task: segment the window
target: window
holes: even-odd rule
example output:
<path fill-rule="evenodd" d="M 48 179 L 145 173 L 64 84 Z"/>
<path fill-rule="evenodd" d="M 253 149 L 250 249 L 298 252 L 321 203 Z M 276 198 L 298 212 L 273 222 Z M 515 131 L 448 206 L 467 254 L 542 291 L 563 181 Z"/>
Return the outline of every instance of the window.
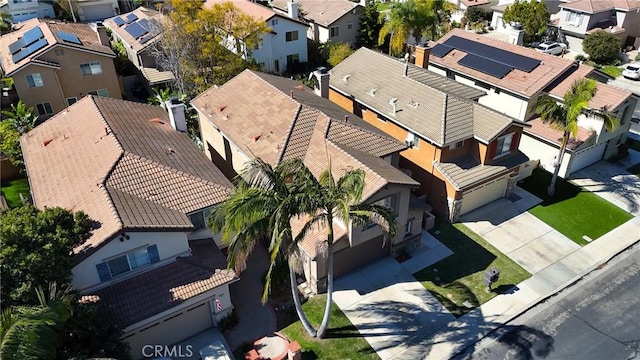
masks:
<path fill-rule="evenodd" d="M 409 235 L 411 233 L 412 229 L 412 224 L 415 219 L 416 218 L 410 218 L 405 225 L 405 235 Z"/>
<path fill-rule="evenodd" d="M 273 26 L 278 25 L 278 19 L 272 19 L 271 21 L 271 25 Z"/>
<path fill-rule="evenodd" d="M 211 207 L 202 211 L 194 213 L 189 215 L 189 218 L 193 225 L 196 230 L 202 229 L 206 227 L 207 221 L 208 218 L 211 211 Z"/>
<path fill-rule="evenodd" d="M 157 245 L 152 245 L 145 248 L 138 249 L 103 262 L 96 265 L 96 266 L 101 282 L 103 282 L 143 266 L 155 263 L 159 261 L 159 255 Z"/>
<path fill-rule="evenodd" d="M 29 74 L 25 76 L 27 83 L 29 88 L 40 87 L 44 85 L 40 74 L 39 73 L 35 73 L 33 74 Z"/>
<path fill-rule="evenodd" d="M 98 89 L 100 90 L 90 91 L 87 93 L 90 95 L 94 95 L 102 97 L 109 97 L 109 94 L 107 89 Z"/>
<path fill-rule="evenodd" d="M 450 150 L 462 147 L 464 144 L 464 139 L 463 141 L 459 141 L 452 145 L 449 146 Z"/>
<path fill-rule="evenodd" d="M 513 137 L 513 133 L 511 133 L 502 137 L 500 137 L 497 141 L 496 155 L 493 157 L 496 158 L 506 155 L 510 153 L 512 139 Z"/>
<path fill-rule="evenodd" d="M 298 40 L 298 32 L 297 30 L 295 31 L 286 32 L 286 42 L 294 41 Z"/>
<path fill-rule="evenodd" d="M 80 65 L 82 73 L 83 76 L 92 75 L 102 74 L 102 70 L 100 62 L 89 62 L 91 63 L 86 63 Z"/>
<path fill-rule="evenodd" d="M 335 26 L 330 28 L 330 37 L 335 37 L 339 36 L 339 27 L 337 26 Z"/>
<path fill-rule="evenodd" d="M 47 102 L 48 103 L 44 103 L 36 104 L 36 108 L 38 112 L 39 115 L 49 115 L 53 114 L 53 110 L 51 104 Z"/>
<path fill-rule="evenodd" d="M 353 24 L 351 23 L 347 24 L 348 31 L 349 29 L 350 31 L 353 27 Z"/>
<path fill-rule="evenodd" d="M 580 26 L 582 22 L 582 18 L 583 18 L 582 14 L 577 13 L 573 12 L 568 12 L 565 20 L 569 25 Z"/>
<path fill-rule="evenodd" d="M 299 54 L 292 54 L 287 56 L 287 64 L 298 64 L 299 62 Z"/>
<path fill-rule="evenodd" d="M 55 49 L 54 53 L 55 53 L 56 56 L 63 56 L 64 54 L 64 49 Z"/>
<path fill-rule="evenodd" d="M 263 46 L 263 40 L 261 39 L 260 38 L 254 47 L 254 50 L 257 50 L 262 48 Z"/>
<path fill-rule="evenodd" d="M 395 207 L 396 207 L 395 200 L 395 195 L 390 195 L 371 204 L 389 208 L 393 214 L 396 214 Z M 364 228 L 363 230 L 371 229 L 372 228 L 378 225 L 373 222 L 369 222 Z"/>
<path fill-rule="evenodd" d="M 66 102 L 68 106 L 72 105 L 77 102 L 77 98 L 75 97 L 68 97 L 70 98 L 66 98 Z"/>

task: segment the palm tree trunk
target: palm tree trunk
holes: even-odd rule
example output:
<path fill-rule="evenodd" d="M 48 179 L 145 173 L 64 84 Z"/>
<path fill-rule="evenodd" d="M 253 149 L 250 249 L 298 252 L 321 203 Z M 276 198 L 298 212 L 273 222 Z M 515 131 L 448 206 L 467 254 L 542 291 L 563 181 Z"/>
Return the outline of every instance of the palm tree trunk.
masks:
<path fill-rule="evenodd" d="M 303 326 L 308 333 L 311 337 L 315 337 L 317 332 L 310 323 L 304 312 L 302 308 L 298 290 L 297 287 L 296 277 L 294 269 L 289 265 L 290 278 L 290 282 L 292 294 L 295 306 L 296 312 Z"/>
<path fill-rule="evenodd" d="M 326 303 L 323 318 L 316 335 L 317 338 L 324 338 L 328 327 L 331 311 L 332 303 L 333 281 L 333 249 L 334 233 L 332 216 L 328 216 L 328 235 L 327 239 L 328 243 L 328 251 L 326 263 L 327 275 Z"/>
<path fill-rule="evenodd" d="M 562 166 L 562 162 L 565 154 L 568 141 L 570 135 L 569 131 L 565 131 L 563 135 L 562 142 L 556 165 L 554 171 L 550 184 L 547 190 L 547 195 L 553 196 L 555 192 L 555 186 L 557 179 L 560 167 Z"/>

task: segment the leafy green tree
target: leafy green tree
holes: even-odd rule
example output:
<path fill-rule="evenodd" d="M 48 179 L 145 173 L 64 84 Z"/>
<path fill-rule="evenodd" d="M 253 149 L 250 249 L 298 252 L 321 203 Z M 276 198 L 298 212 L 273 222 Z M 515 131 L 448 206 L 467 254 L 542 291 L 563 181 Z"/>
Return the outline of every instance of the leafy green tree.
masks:
<path fill-rule="evenodd" d="M 174 97 L 175 93 L 169 88 L 163 88 L 155 87 L 153 88 L 154 96 L 152 96 L 147 99 L 147 103 L 150 105 L 160 105 L 164 103 L 169 100 L 173 95 Z"/>
<path fill-rule="evenodd" d="M 564 95 L 562 103 L 548 95 L 544 95 L 539 98 L 536 105 L 536 113 L 540 115 L 543 123 L 548 124 L 554 129 L 563 132 L 562 140 L 553 175 L 547 191 L 549 195 L 553 195 L 555 191 L 555 185 L 560 168 L 565 154 L 568 141 L 571 135 L 577 136 L 578 130 L 578 119 L 582 115 L 598 118 L 603 121 L 605 127 L 608 131 L 612 131 L 617 127 L 618 122 L 614 115 L 606 109 L 589 109 L 589 102 L 597 90 L 597 84 L 595 80 L 586 78 L 582 78 L 573 83 L 571 87 Z"/>
<path fill-rule="evenodd" d="M 383 24 L 379 32 L 378 43 L 380 45 L 384 44 L 387 38 L 390 37 L 389 44 L 389 53 L 398 53 L 402 51 L 409 35 L 413 35 L 418 44 L 423 34 L 432 22 L 432 14 L 428 9 L 427 4 L 421 1 L 408 0 L 403 2 L 394 2 L 388 14 L 388 19 L 385 19 L 385 15 L 381 13 L 380 20 Z"/>
<path fill-rule="evenodd" d="M 0 11 L 0 34 L 4 34 L 10 32 L 12 28 L 11 19 L 12 21 L 12 15 L 9 13 L 5 11 Z"/>
<path fill-rule="evenodd" d="M 359 45 L 369 48 L 372 48 L 378 45 L 378 39 L 381 26 L 379 21 L 380 15 L 377 9 L 377 3 L 373 0 L 366 0 L 366 2 L 363 13 L 360 19 L 360 24 Z"/>
<path fill-rule="evenodd" d="M 435 41 L 441 37 L 452 29 L 451 14 L 458 9 L 455 5 L 445 0 L 423 0 L 426 6 L 430 21 L 430 31 L 431 39 Z"/>
<path fill-rule="evenodd" d="M 486 20 L 490 20 L 491 18 L 491 12 L 489 12 L 478 6 L 472 6 L 474 7 L 469 7 L 466 11 L 465 16 L 467 20 L 469 23 L 473 23 Z"/>
<path fill-rule="evenodd" d="M 72 213 L 61 208 L 48 208 L 41 211 L 29 205 L 0 212 L 1 221 L 0 226 L 0 274 L 2 278 L 2 286 L 0 290 L 0 297 L 3 308 L 14 305 L 37 305 L 36 290 L 39 286 L 45 286 L 49 283 L 69 284 L 71 279 L 71 270 L 74 265 L 73 249 L 84 242 L 88 237 L 93 224 L 88 216 L 81 212 Z"/>
<path fill-rule="evenodd" d="M 598 31 L 587 35 L 583 41 L 583 50 L 589 55 L 589 59 L 599 64 L 611 64 L 618 56 L 621 49 L 621 41 L 617 36 L 606 31 Z"/>
<path fill-rule="evenodd" d="M 0 318 L 0 335 L 1 339 L 0 352 L 0 358 L 7 360 L 47 360 L 55 358 L 58 342 L 62 333 L 61 329 L 63 324 L 72 315 L 72 300 L 69 287 L 57 288 L 56 283 L 51 283 L 47 295 L 40 286 L 36 291 L 36 296 L 38 300 L 38 305 L 26 306 L 12 306 L 4 309 Z"/>
<path fill-rule="evenodd" d="M 525 42 L 531 42 L 539 40 L 546 31 L 550 16 L 544 2 L 539 2 L 536 0 L 517 0 L 514 4 L 507 7 L 504 12 L 503 21 L 510 24 L 517 23 L 522 24 L 525 34 Z"/>
<path fill-rule="evenodd" d="M 331 67 L 335 67 L 354 52 L 349 43 L 332 43 L 329 47 L 329 55 L 328 62 Z"/>
<path fill-rule="evenodd" d="M 33 129 L 36 125 L 38 117 L 33 107 L 26 108 L 28 107 L 20 100 L 17 105 L 11 104 L 11 110 L 6 110 L 1 112 L 5 115 L 4 121 L 9 122 L 13 128 L 21 134 L 23 134 Z"/>
<path fill-rule="evenodd" d="M 21 99 L 16 105 L 12 104 L 10 110 L 1 111 L 5 118 L 0 123 L 0 150 L 10 161 L 14 165 L 18 167 L 23 171 L 24 169 L 24 161 L 20 144 L 20 136 L 34 128 L 36 124 L 38 117 L 32 107 L 27 108 Z"/>

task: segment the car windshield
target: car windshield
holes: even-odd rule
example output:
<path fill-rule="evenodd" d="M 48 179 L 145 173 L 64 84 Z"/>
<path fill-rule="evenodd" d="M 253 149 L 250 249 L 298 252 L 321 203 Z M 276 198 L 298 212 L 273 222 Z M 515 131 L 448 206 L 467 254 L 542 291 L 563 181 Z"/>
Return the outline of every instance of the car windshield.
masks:
<path fill-rule="evenodd" d="M 542 45 L 539 45 L 535 48 L 541 50 L 546 50 L 547 48 L 547 46 L 540 44 Z"/>
<path fill-rule="evenodd" d="M 629 66 L 628 65 L 627 70 L 632 71 L 636 71 L 640 70 L 640 67 L 633 66 Z"/>

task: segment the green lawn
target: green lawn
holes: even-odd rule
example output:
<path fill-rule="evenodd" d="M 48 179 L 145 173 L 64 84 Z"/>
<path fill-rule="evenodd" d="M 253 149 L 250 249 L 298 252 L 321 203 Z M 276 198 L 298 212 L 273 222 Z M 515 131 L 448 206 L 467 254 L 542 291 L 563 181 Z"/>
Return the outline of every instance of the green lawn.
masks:
<path fill-rule="evenodd" d="M 298 341 L 303 349 L 303 360 L 320 359 L 380 359 L 377 355 L 365 340 L 337 306 L 333 303 L 330 325 L 325 339 L 317 339 L 309 337 L 299 321 L 295 322 L 281 330 L 291 341 Z M 303 307 L 308 317 L 312 324 L 317 327 L 321 322 L 324 309 L 326 296 L 324 295 L 319 295 L 310 299 Z"/>
<path fill-rule="evenodd" d="M 628 172 L 637 176 L 640 177 L 640 163 L 637 164 L 627 169 Z"/>
<path fill-rule="evenodd" d="M 606 66 L 603 66 L 600 70 L 605 73 L 615 78 L 616 78 L 622 75 L 623 69 L 620 68 L 616 66 L 610 65 Z"/>
<path fill-rule="evenodd" d="M 627 138 L 627 144 L 629 147 L 629 148 L 640 152 L 640 141 L 630 138 Z"/>
<path fill-rule="evenodd" d="M 431 231 L 434 236 L 455 253 L 451 256 L 413 275 L 424 285 L 455 317 L 461 316 L 515 285 L 530 277 L 529 273 L 495 248 L 478 235 L 462 224 L 451 224 L 441 220 L 436 220 L 436 226 Z M 485 270 L 496 266 L 500 271 L 500 279 L 494 286 L 495 292 L 486 292 L 486 287 L 482 281 Z M 470 307 L 465 306 L 466 301 Z"/>
<path fill-rule="evenodd" d="M 596 239 L 618 226 L 632 218 L 630 214 L 592 193 L 559 178 L 557 182 L 554 196 L 547 195 L 547 188 L 551 178 L 551 173 L 537 168 L 531 177 L 524 179 L 520 186 L 543 200 L 541 204 L 529 210 L 529 212 L 578 244 L 585 245 L 589 242 L 582 238 L 585 235 L 592 239 Z"/>
<path fill-rule="evenodd" d="M 30 197 L 30 191 L 29 184 L 27 179 L 16 179 L 4 182 L 3 182 L 1 187 L 1 191 L 5 198 L 9 207 L 12 208 L 18 207 L 22 205 L 22 202 L 19 194 L 22 192 L 23 196 Z"/>

